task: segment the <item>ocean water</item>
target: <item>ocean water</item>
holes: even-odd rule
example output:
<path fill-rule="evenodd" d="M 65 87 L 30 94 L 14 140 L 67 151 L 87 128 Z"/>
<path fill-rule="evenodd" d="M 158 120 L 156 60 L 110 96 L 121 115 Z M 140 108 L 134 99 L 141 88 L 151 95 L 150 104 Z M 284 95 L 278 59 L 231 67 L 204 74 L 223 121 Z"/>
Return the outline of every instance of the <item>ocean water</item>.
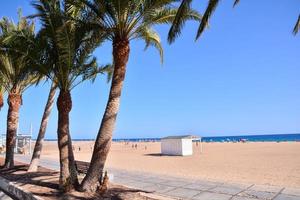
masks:
<path fill-rule="evenodd" d="M 286 141 L 293 142 L 300 142 L 300 134 L 274 134 L 272 135 L 251 135 L 231 136 L 222 136 L 206 137 L 202 137 L 202 141 L 207 142 L 237 142 L 243 140 L 245 140 L 251 142 L 288 142 Z M 162 139 L 158 138 L 116 138 L 112 140 L 115 141 L 127 141 L 132 142 L 151 141 L 159 141 Z M 73 141 L 94 141 L 94 139 L 73 139 Z M 46 139 L 46 141 L 56 141 L 56 139 Z"/>
<path fill-rule="evenodd" d="M 210 137 L 203 137 L 202 140 L 206 142 L 220 142 L 229 141 L 234 142 L 238 141 L 243 140 L 254 142 L 275 142 L 294 141 L 299 141 L 300 143 L 300 134 L 280 134 L 274 135 L 276 134 L 272 135 L 253 135 L 235 136 L 228 136 Z"/>
<path fill-rule="evenodd" d="M 206 137 L 202 137 L 202 141 L 207 142 L 237 142 L 243 140 L 249 141 L 252 142 L 276 142 L 295 141 L 300 142 L 300 134 L 275 134 L 271 135 L 251 135 L 231 136 L 222 136 Z M 129 141 L 133 142 L 146 141 L 160 141 L 160 138 L 132 138 L 128 139 L 113 139 L 113 141 Z"/>

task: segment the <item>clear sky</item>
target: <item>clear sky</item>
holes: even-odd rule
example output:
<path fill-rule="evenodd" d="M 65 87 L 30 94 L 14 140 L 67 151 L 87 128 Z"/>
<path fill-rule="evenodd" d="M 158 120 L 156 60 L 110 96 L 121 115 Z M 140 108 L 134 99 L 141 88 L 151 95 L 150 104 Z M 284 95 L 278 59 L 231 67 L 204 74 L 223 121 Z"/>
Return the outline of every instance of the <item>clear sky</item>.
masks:
<path fill-rule="evenodd" d="M 186 25 L 182 35 L 174 44 L 168 45 L 166 41 L 168 26 L 156 27 L 162 38 L 165 52 L 164 65 L 160 64 L 159 56 L 155 49 L 144 50 L 144 44 L 140 41 L 131 41 L 131 53 L 114 138 L 157 137 L 176 134 L 185 134 L 189 133 L 206 136 L 227 135 L 300 133 L 300 35 L 293 37 L 292 29 L 300 12 L 300 0 L 294 0 L 243 0 L 234 10 L 232 6 L 233 0 L 223 0 L 220 4 L 210 23 L 210 27 L 199 41 L 194 42 L 194 38 L 198 25 L 190 22 Z M 95 83 L 87 82 L 72 90 L 73 104 L 70 123 L 72 138 L 95 138 L 98 131 L 108 94 L 109 85 L 105 81 L 105 77 L 98 77 Z M 29 133 L 30 122 L 33 124 L 34 137 L 36 137 L 50 85 L 46 83 L 29 89 L 23 94 L 23 105 L 20 111 L 20 133 Z M 17 19 L 17 8 L 22 7 L 24 15 L 28 15 L 34 12 L 30 5 L 30 1 L 22 0 L 14 0 L 1 2 L 0 17 L 7 16 Z M 106 63 L 111 62 L 111 43 L 106 43 L 95 51 L 99 63 Z M 57 120 L 57 111 L 55 106 L 51 116 L 45 138 L 56 138 Z M 0 112 L 0 133 L 5 133 L 6 127 L 7 103 Z M 206 5 L 206 1 L 193 0 L 195 7 L 201 11 Z"/>

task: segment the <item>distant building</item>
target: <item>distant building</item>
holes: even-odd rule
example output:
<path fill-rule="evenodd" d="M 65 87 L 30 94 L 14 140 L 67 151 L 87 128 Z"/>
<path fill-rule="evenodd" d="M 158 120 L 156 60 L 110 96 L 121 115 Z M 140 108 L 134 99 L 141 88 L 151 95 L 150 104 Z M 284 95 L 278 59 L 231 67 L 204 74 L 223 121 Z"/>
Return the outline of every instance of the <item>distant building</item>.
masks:
<path fill-rule="evenodd" d="M 27 154 L 31 154 L 32 150 L 32 146 L 31 145 L 32 141 L 32 137 L 30 133 L 30 135 L 21 134 L 19 134 L 16 136 L 16 140 L 14 152 L 16 153 Z M 2 134 L 0 140 L 0 153 L 4 153 L 6 149 L 6 135 L 4 134 Z"/>
<path fill-rule="evenodd" d="M 193 140 L 199 140 L 200 138 L 201 137 L 190 135 L 183 135 L 181 136 L 170 136 L 162 138 L 161 139 L 161 153 L 164 155 L 178 155 L 183 156 L 192 155 L 193 153 Z"/>
<path fill-rule="evenodd" d="M 27 154 L 31 154 L 32 149 L 30 148 L 32 148 L 31 144 L 32 140 L 32 136 L 30 135 L 26 135 L 22 134 L 24 135 L 19 134 L 18 136 L 17 134 L 16 140 L 16 144 L 15 151 L 16 153 Z"/>

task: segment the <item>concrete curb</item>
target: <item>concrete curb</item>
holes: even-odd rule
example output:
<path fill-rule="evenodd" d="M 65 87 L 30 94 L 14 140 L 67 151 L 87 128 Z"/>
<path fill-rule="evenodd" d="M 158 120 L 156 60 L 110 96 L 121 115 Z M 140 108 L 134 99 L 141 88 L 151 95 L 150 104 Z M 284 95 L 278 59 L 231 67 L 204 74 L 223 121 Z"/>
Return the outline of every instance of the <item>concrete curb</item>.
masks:
<path fill-rule="evenodd" d="M 34 195 L 30 192 L 25 190 L 12 182 L 9 181 L 0 176 L 0 189 L 7 193 L 8 194 L 18 199 L 23 200 L 43 200 L 43 199 Z"/>

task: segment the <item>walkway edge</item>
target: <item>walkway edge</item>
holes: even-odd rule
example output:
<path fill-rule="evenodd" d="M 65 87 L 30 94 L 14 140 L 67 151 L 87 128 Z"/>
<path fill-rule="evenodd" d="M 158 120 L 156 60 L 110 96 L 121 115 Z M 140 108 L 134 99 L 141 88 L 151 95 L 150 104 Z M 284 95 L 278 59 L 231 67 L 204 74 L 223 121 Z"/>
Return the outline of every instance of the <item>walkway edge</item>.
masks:
<path fill-rule="evenodd" d="M 14 183 L 7 180 L 0 176 L 0 189 L 7 193 L 8 195 L 12 195 L 11 196 L 21 200 L 43 200 L 43 198 L 38 197 L 34 195 L 30 192 L 25 190 L 19 186 L 15 184 Z"/>

